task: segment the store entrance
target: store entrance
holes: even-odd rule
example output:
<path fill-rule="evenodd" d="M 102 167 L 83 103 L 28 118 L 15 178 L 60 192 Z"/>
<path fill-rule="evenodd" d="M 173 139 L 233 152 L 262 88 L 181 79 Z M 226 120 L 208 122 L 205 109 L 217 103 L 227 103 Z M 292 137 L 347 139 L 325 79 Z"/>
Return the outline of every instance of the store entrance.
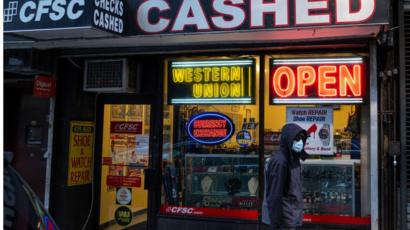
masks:
<path fill-rule="evenodd" d="M 99 217 L 98 228 L 111 230 L 120 229 L 131 227 L 134 229 L 148 229 L 147 225 L 148 209 L 149 205 L 148 198 L 149 191 L 144 186 L 146 177 L 146 173 L 150 168 L 151 155 L 150 148 L 151 120 L 151 103 L 144 101 L 122 101 L 118 102 L 106 102 L 101 105 L 102 114 L 100 124 L 100 151 L 95 154 L 100 154 L 99 167 L 100 179 L 99 188 Z"/>

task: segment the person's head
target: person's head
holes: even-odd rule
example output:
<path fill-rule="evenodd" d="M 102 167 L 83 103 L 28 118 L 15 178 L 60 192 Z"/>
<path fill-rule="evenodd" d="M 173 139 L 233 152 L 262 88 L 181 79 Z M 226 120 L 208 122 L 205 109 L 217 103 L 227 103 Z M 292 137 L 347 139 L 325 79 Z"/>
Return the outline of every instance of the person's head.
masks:
<path fill-rule="evenodd" d="M 304 150 L 304 146 L 307 138 L 306 136 L 306 132 L 303 130 L 304 131 L 300 131 L 294 138 L 292 142 L 292 146 L 291 150 L 296 153 L 300 153 Z"/>
<path fill-rule="evenodd" d="M 291 152 L 293 156 L 305 158 L 303 156 L 307 154 L 304 150 L 304 146 L 306 142 L 307 136 L 307 131 L 302 128 L 298 125 L 293 123 L 288 123 L 290 124 L 287 124 L 282 128 L 281 141 L 280 145 L 282 150 L 286 150 L 287 152 Z"/>

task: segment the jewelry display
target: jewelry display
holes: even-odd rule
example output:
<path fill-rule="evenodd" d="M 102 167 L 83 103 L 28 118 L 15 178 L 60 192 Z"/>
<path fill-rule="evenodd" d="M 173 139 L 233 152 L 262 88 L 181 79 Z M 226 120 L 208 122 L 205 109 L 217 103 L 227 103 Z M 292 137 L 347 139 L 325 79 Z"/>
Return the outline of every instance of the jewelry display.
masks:
<path fill-rule="evenodd" d="M 255 177 L 251 177 L 251 178 L 248 182 L 248 188 L 251 196 L 256 196 L 259 184 L 259 182 L 257 178 Z"/>
<path fill-rule="evenodd" d="M 355 179 L 355 167 L 360 167 L 354 163 L 346 162 L 339 163 L 336 161 L 332 161 L 333 164 L 310 164 L 304 163 L 303 168 L 302 177 L 303 191 L 304 211 L 306 214 L 323 215 L 323 214 L 330 215 L 345 215 L 352 216 L 357 215 L 355 205 L 358 205 L 355 201 Z"/>
<path fill-rule="evenodd" d="M 210 190 L 211 186 L 213 182 L 213 181 L 210 176 L 205 176 L 201 181 L 201 185 L 202 191 L 203 193 L 208 194 Z"/>

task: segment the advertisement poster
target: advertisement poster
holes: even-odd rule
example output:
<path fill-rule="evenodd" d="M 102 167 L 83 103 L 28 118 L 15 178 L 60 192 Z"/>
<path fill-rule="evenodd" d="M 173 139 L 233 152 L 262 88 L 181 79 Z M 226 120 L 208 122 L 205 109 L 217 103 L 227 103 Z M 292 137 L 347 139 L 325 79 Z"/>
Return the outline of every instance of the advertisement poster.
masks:
<path fill-rule="evenodd" d="M 129 162 L 132 163 L 143 166 L 148 166 L 149 156 L 149 152 L 148 154 L 149 148 L 149 135 L 136 135 L 136 142 L 135 149 L 130 156 Z"/>
<path fill-rule="evenodd" d="M 85 184 L 91 183 L 92 174 L 91 170 L 92 160 L 93 143 L 94 133 L 94 126 L 93 122 L 77 121 L 71 121 L 70 126 L 69 156 L 68 163 L 69 161 L 68 170 L 68 186 L 80 185 Z"/>
<path fill-rule="evenodd" d="M 333 155 L 333 144 L 334 140 L 333 135 L 333 108 L 318 108 L 288 107 L 286 113 L 287 123 L 295 123 L 302 127 L 303 129 L 307 130 L 309 136 L 306 143 L 305 147 L 305 151 L 309 154 L 316 155 Z"/>

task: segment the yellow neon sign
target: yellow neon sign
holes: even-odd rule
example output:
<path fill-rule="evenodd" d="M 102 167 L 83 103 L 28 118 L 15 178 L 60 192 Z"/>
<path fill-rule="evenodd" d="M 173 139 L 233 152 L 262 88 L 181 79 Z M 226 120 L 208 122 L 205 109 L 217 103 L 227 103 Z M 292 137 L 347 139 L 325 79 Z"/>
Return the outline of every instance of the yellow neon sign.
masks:
<path fill-rule="evenodd" d="M 172 68 L 170 80 L 172 85 L 177 92 L 180 89 L 189 91 L 187 97 L 187 98 L 200 99 L 225 98 L 239 98 L 250 97 L 252 94 L 251 90 L 254 88 L 249 84 L 252 84 L 250 77 L 251 77 L 253 65 L 248 65 L 244 66 L 222 66 L 200 67 L 202 66 L 194 67 L 188 67 Z"/>

